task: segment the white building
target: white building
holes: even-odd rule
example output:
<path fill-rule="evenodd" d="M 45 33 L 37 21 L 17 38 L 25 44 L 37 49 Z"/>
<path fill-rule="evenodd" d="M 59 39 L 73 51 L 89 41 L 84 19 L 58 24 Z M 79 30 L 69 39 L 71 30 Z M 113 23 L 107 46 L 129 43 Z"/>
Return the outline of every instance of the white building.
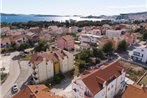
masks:
<path fill-rule="evenodd" d="M 120 30 L 106 30 L 105 36 L 106 35 L 108 37 L 120 37 L 122 35 L 122 31 Z"/>
<path fill-rule="evenodd" d="M 108 65 L 105 65 L 98 69 L 98 68 L 88 72 L 89 71 L 85 72 L 85 75 L 81 76 L 79 79 L 75 80 L 72 84 L 72 88 L 73 98 L 115 98 L 113 97 L 119 93 L 123 88 L 125 83 L 125 76 L 126 72 L 123 66 L 118 62 L 114 62 Z"/>
<path fill-rule="evenodd" d="M 132 59 L 136 61 L 140 61 L 144 63 L 147 63 L 147 46 L 142 46 L 144 47 L 140 47 L 133 50 L 133 54 L 131 56 Z"/>
<path fill-rule="evenodd" d="M 81 42 L 82 43 L 98 43 L 98 41 L 102 36 L 95 35 L 91 34 L 81 34 L 79 38 L 79 39 Z"/>
<path fill-rule="evenodd" d="M 30 61 L 30 65 L 32 68 L 32 73 L 33 79 L 35 83 L 39 83 L 51 78 L 55 76 L 54 75 L 59 73 L 62 72 L 60 73 L 65 73 L 69 71 L 73 70 L 74 67 L 73 66 L 74 62 L 73 61 L 74 57 L 73 59 L 73 54 L 69 53 L 69 52 L 58 49 L 54 49 L 53 51 L 49 52 L 42 52 L 33 54 Z"/>
<path fill-rule="evenodd" d="M 74 26 L 70 27 L 69 28 L 69 33 L 77 33 L 79 28 L 80 27 Z"/>

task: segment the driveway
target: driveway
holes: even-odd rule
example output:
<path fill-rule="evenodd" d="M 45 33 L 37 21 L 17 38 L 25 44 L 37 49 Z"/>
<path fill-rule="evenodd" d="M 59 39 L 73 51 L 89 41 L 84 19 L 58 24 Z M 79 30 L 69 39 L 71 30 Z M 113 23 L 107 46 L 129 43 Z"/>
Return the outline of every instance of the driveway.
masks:
<path fill-rule="evenodd" d="M 51 92 L 55 93 L 56 95 L 63 96 L 65 98 L 72 98 L 72 83 L 73 77 L 71 78 L 67 78 L 64 80 L 59 84 L 54 86 L 51 90 Z"/>

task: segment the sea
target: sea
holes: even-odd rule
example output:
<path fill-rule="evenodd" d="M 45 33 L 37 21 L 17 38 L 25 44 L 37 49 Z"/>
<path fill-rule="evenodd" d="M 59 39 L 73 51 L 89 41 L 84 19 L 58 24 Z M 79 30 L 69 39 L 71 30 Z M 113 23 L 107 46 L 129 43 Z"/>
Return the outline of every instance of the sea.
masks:
<path fill-rule="evenodd" d="M 4 16 L 6 15 L 2 15 L 1 17 L 1 21 L 0 22 L 5 22 L 10 23 L 17 22 L 21 22 L 36 21 L 58 21 L 63 22 L 67 20 L 83 21 L 85 20 L 90 21 L 100 21 L 105 19 L 95 18 L 83 18 L 81 17 L 67 16 L 62 17 L 64 16 L 59 17 L 61 16 L 41 16 L 27 15 L 15 15 L 17 16 L 11 15 L 13 16 L 9 15 Z"/>

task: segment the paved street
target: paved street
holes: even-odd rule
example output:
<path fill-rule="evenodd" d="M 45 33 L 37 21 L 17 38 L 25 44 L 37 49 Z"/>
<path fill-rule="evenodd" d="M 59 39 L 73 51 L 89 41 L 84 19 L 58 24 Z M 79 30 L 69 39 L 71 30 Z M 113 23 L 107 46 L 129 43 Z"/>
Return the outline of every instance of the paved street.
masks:
<path fill-rule="evenodd" d="M 17 55 L 20 53 L 18 52 L 14 52 L 10 54 L 11 55 L 6 57 L 6 56 L 3 57 L 2 55 L 2 60 L 8 60 L 6 61 L 5 61 L 5 65 L 6 63 L 8 68 L 9 66 L 9 75 L 5 82 L 0 86 L 0 96 L 1 94 L 0 98 L 12 98 L 10 97 L 11 95 L 11 91 L 10 93 L 11 88 L 14 83 L 18 83 L 18 86 L 21 87 L 22 85 L 27 79 L 30 75 L 31 73 L 31 71 L 28 65 L 28 62 L 20 62 L 20 66 L 21 65 L 20 67 L 17 59 Z M 3 59 L 3 58 L 7 58 L 8 59 Z"/>
<path fill-rule="evenodd" d="M 11 88 L 14 83 L 18 77 L 20 73 L 20 69 L 18 63 L 18 61 L 12 61 L 10 60 L 11 63 L 10 64 L 9 75 L 5 82 L 2 84 L 0 88 L 2 89 L 0 96 L 1 94 L 1 98 L 3 98 L 8 92 Z M 9 62 L 9 61 L 8 60 L 8 62 Z"/>
<path fill-rule="evenodd" d="M 20 73 L 18 77 L 15 82 L 18 86 L 20 89 L 24 83 L 25 81 L 26 83 L 26 80 L 30 77 L 31 73 L 31 69 L 28 65 L 28 61 L 21 61 L 20 64 L 21 70 L 20 68 Z M 9 90 L 7 94 L 6 94 L 4 98 L 10 98 L 14 95 L 11 94 L 11 90 Z"/>

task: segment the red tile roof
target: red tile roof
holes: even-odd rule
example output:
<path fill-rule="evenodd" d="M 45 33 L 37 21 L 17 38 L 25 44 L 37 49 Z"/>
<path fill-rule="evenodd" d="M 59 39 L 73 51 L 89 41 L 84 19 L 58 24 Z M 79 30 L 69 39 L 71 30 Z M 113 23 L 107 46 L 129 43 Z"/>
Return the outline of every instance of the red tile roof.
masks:
<path fill-rule="evenodd" d="M 70 40 L 74 40 L 74 38 L 73 37 L 69 35 L 64 35 L 66 36 L 62 36 L 63 39 L 67 41 Z"/>
<path fill-rule="evenodd" d="M 147 87 L 141 87 L 138 85 L 134 84 L 132 85 L 128 85 L 128 86 L 122 97 L 123 98 L 147 98 Z"/>
<path fill-rule="evenodd" d="M 104 65 L 104 66 L 98 69 L 95 69 L 89 74 L 84 75 L 81 79 L 85 84 L 89 90 L 90 90 L 93 95 L 97 94 L 101 89 L 102 91 L 102 86 L 105 81 L 107 82 L 105 83 L 109 83 L 110 78 L 111 79 L 114 79 L 119 76 L 121 75 L 121 71 L 126 69 L 117 61 L 116 62 L 112 62 L 114 63 L 108 65 Z"/>
<path fill-rule="evenodd" d="M 51 60 L 53 62 L 57 62 L 58 60 L 57 56 L 56 55 L 56 54 L 48 52 L 40 52 L 42 53 L 37 53 L 33 54 L 30 61 L 32 62 L 30 63 L 37 64 L 38 64 L 42 62 L 43 60 L 44 57 L 47 61 Z"/>
<path fill-rule="evenodd" d="M 50 92 L 48 88 L 44 85 L 40 84 L 41 85 L 29 85 L 27 86 L 12 98 L 62 98 L 64 97 L 58 96 Z"/>

